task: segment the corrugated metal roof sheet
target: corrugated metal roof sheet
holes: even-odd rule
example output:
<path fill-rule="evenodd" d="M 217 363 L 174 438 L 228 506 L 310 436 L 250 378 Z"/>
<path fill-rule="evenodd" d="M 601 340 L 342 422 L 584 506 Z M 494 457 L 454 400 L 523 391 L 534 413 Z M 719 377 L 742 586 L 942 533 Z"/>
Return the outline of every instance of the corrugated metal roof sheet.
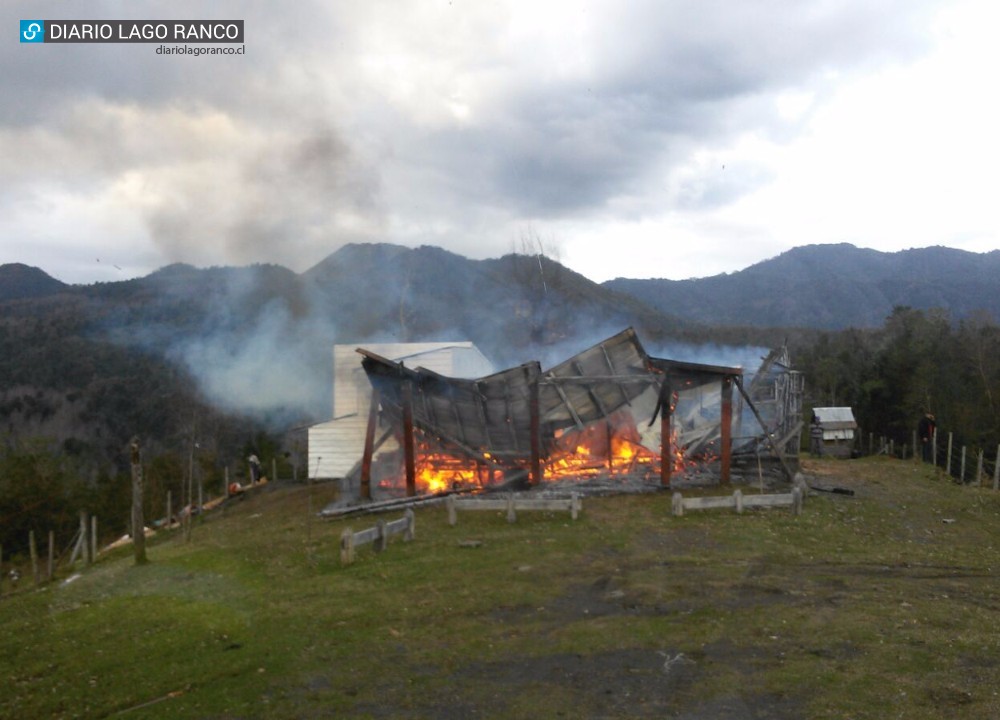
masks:
<path fill-rule="evenodd" d="M 814 408 L 813 412 L 823 428 L 828 430 L 841 429 L 857 429 L 857 424 L 851 407 L 823 407 L 821 408 Z"/>
<path fill-rule="evenodd" d="M 584 426 L 611 415 L 651 388 L 659 389 L 666 369 L 705 376 L 738 373 L 738 369 L 680 363 L 673 369 L 671 361 L 649 358 L 632 328 L 628 328 L 544 372 L 536 361 L 475 380 L 449 378 L 422 368 L 413 369 L 363 349 L 357 351 L 363 355 L 362 364 L 373 386 L 381 394 L 383 410 L 397 422 L 401 421 L 405 387 L 409 384 L 414 425 L 424 432 L 472 454 L 516 461 L 529 458 L 531 450 L 531 391 L 537 382 L 543 456 L 552 450 L 544 444 L 553 440 L 556 430 Z"/>

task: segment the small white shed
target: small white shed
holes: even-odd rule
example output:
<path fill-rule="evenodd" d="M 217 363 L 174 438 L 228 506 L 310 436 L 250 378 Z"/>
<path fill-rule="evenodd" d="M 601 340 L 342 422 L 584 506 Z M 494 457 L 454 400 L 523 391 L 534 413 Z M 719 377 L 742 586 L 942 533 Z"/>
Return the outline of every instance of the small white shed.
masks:
<path fill-rule="evenodd" d="M 812 410 L 822 429 L 822 454 L 837 457 L 850 457 L 855 441 L 855 432 L 858 426 L 851 407 L 817 407 Z"/>
<path fill-rule="evenodd" d="M 412 368 L 422 367 L 442 375 L 459 378 L 479 378 L 494 373 L 494 367 L 472 342 L 457 342 L 340 344 L 333 347 L 333 419 L 310 427 L 308 431 L 308 459 L 309 477 L 315 479 L 329 479 L 345 477 L 362 456 L 371 395 L 371 386 L 361 364 L 362 356 L 356 351 L 359 347 Z"/>

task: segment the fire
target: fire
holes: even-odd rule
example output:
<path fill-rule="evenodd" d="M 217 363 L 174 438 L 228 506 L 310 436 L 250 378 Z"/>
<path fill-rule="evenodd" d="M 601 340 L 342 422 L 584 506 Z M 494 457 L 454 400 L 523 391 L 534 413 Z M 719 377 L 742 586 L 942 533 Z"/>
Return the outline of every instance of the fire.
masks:
<path fill-rule="evenodd" d="M 621 415 L 609 417 L 605 422 L 592 424 L 582 429 L 573 429 L 556 435 L 555 445 L 544 464 L 543 474 L 546 479 L 588 479 L 601 476 L 615 476 L 632 475 L 647 476 L 659 474 L 660 464 L 659 455 L 642 445 L 640 435 L 633 422 Z"/>
<path fill-rule="evenodd" d="M 657 478 L 660 474 L 660 455 L 642 444 L 642 438 L 630 414 L 616 413 L 602 421 L 579 429 L 573 428 L 557 432 L 542 461 L 543 480 L 586 480 L 601 477 L 620 477 Z M 458 489 L 482 488 L 505 480 L 504 471 L 525 472 L 526 468 L 519 466 L 500 466 L 487 452 L 478 461 L 467 456 L 449 453 L 418 435 L 415 465 L 416 485 L 418 493 L 434 493 Z M 677 474 L 696 463 L 685 456 L 683 448 L 678 446 L 675 430 L 671 448 L 672 473 Z M 389 481 L 388 485 L 402 485 L 402 478 L 398 477 L 395 482 Z"/>

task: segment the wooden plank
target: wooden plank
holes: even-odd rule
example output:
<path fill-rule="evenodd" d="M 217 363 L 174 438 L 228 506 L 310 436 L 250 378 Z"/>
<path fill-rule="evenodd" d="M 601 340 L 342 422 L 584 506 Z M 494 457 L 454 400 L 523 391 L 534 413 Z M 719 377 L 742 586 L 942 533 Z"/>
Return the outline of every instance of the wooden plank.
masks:
<path fill-rule="evenodd" d="M 515 510 L 534 511 L 571 511 L 574 506 L 573 498 L 560 498 L 528 499 L 514 498 L 513 503 Z M 507 510 L 510 504 L 508 499 L 493 498 L 480 500 L 474 499 L 456 499 L 452 502 L 457 510 L 468 510 L 501 511 Z"/>
<path fill-rule="evenodd" d="M 376 525 L 375 527 L 371 527 L 361 531 L 354 533 L 354 545 L 358 546 L 374 542 L 379 534 L 379 529 Z"/>
<path fill-rule="evenodd" d="M 480 500 L 462 499 L 455 498 L 454 505 L 457 510 L 483 510 L 502 511 L 507 509 L 508 503 L 507 498 L 493 498 Z"/>
<path fill-rule="evenodd" d="M 724 508 L 732 508 L 741 513 L 744 508 L 765 507 L 791 507 L 796 514 L 801 513 L 802 497 L 802 489 L 796 486 L 791 493 L 760 495 L 744 495 L 738 488 L 731 496 L 714 496 L 683 498 L 680 493 L 673 493 L 672 511 L 674 515 L 679 516 L 683 515 L 685 510 L 700 510 Z"/>
<path fill-rule="evenodd" d="M 750 495 L 744 496 L 743 501 L 744 507 L 778 507 L 791 506 L 793 503 L 793 493 L 786 494 L 758 495 Z"/>
<path fill-rule="evenodd" d="M 684 498 L 683 503 L 685 511 L 686 510 L 725 508 L 735 508 L 736 504 L 733 496 L 711 496 L 709 497 L 700 497 Z"/>
<path fill-rule="evenodd" d="M 573 493 L 567 498 L 524 498 L 512 493 L 504 498 L 495 497 L 478 499 L 449 497 L 446 501 L 449 525 L 454 526 L 457 521 L 457 510 L 493 511 L 497 512 L 506 511 L 508 522 L 515 522 L 517 511 L 532 511 L 569 512 L 573 520 L 577 519 L 582 509 L 582 501 L 577 493 Z"/>

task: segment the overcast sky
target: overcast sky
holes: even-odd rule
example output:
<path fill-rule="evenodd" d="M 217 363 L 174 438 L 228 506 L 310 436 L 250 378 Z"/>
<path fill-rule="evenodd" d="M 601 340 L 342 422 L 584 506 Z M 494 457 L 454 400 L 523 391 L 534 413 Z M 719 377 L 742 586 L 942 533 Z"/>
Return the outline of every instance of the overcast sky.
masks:
<path fill-rule="evenodd" d="M 302 272 L 347 242 L 430 243 L 473 258 L 495 257 L 538 241 L 559 261 L 599 282 L 617 276 L 687 278 L 737 270 L 801 244 L 844 242 L 888 251 L 939 244 L 979 252 L 1000 248 L 1000 101 L 995 74 L 1000 65 L 1000 5 L 993 0 L 944 2 L 931 0 L 654 0 L 634 2 L 479 0 L 308 2 L 35 2 L 3 2 L 4 39 L 0 48 L 0 262 L 24 262 L 71 283 L 126 279 L 179 260 L 200 266 L 273 262 Z M 102 19 L 245 19 L 245 56 L 157 56 L 155 44 L 21 44 L 19 19 Z"/>

